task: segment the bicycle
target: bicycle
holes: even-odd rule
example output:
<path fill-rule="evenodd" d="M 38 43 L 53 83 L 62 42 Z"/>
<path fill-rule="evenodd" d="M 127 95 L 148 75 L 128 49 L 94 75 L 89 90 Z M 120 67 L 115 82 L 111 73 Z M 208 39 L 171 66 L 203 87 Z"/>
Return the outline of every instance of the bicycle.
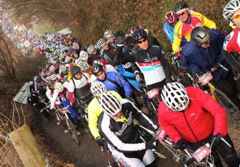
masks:
<path fill-rule="evenodd" d="M 196 75 L 196 80 L 189 72 L 185 72 L 185 76 L 187 76 L 190 80 L 192 84 L 192 86 L 198 87 L 204 90 L 212 96 L 227 112 L 231 119 L 239 126 L 240 126 L 240 111 L 236 105 L 231 101 L 227 95 L 217 88 L 211 83 L 211 81 L 213 77 L 210 71 L 200 76 L 198 75 Z"/>
<path fill-rule="evenodd" d="M 101 151 L 103 151 L 106 156 L 107 162 L 107 167 L 124 167 L 120 162 L 116 160 L 116 158 L 112 156 L 111 152 L 107 146 L 107 145 L 106 141 L 105 143 L 102 147 L 101 145 Z"/>
<path fill-rule="evenodd" d="M 141 94 L 141 98 L 143 99 L 145 107 L 147 108 L 149 112 L 149 116 L 152 121 L 157 125 L 158 123 L 158 107 L 160 103 L 161 99 L 160 94 L 160 90 L 156 88 L 157 89 L 153 89 L 149 91 L 148 91 L 146 86 L 142 85 L 140 86 Z"/>
<path fill-rule="evenodd" d="M 61 108 L 59 107 L 61 106 L 58 106 L 55 112 L 55 113 L 57 117 L 60 116 L 59 119 L 60 119 L 59 124 L 61 120 L 65 120 L 66 130 L 63 132 L 67 133 L 70 133 L 71 136 L 77 144 L 81 144 L 80 143 L 78 139 L 78 135 L 79 135 L 77 132 L 74 124 L 69 117 L 69 115 L 67 115 L 71 112 L 68 111 L 69 104 L 68 106 Z M 62 118 L 60 114 L 64 115 L 63 116 Z"/>
<path fill-rule="evenodd" d="M 212 143 L 207 143 L 199 148 L 195 151 L 188 147 L 183 150 L 177 149 L 176 145 L 167 135 L 163 129 L 159 128 L 158 134 L 152 131 L 141 125 L 138 126 L 141 128 L 152 136 L 156 138 L 164 147 L 172 153 L 173 157 L 173 158 L 177 163 L 181 163 L 184 167 L 215 167 L 214 163 L 214 159 L 212 155 L 210 154 L 211 152 L 211 147 L 214 141 L 214 139 Z M 226 142 L 223 138 L 224 142 Z"/>

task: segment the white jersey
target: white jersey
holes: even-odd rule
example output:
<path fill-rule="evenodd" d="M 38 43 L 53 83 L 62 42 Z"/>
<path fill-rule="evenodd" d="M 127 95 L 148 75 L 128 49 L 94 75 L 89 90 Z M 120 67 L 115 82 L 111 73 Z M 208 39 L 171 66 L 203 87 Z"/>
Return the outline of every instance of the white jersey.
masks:
<path fill-rule="evenodd" d="M 86 85 L 91 82 L 90 77 L 90 75 L 86 73 L 83 73 L 82 78 L 78 80 L 73 78 L 71 79 L 68 85 L 68 88 L 67 88 L 69 92 L 74 92 L 75 88 L 77 89 L 80 88 L 84 87 Z M 73 82 L 74 79 L 74 84 Z M 74 85 L 75 82 L 75 87 Z"/>

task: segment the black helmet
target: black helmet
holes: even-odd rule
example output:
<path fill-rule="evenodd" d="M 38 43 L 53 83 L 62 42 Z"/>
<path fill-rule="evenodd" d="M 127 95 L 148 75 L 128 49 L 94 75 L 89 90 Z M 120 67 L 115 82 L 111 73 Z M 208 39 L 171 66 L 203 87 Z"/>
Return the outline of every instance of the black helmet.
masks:
<path fill-rule="evenodd" d="M 104 71 L 103 67 L 104 66 L 98 63 L 94 63 L 92 67 L 92 71 L 91 69 L 92 73 L 92 74 L 97 75 L 99 72 Z"/>
<path fill-rule="evenodd" d="M 173 10 L 175 12 L 177 12 L 185 8 L 188 8 L 188 5 L 184 2 L 181 1 L 181 2 L 176 3 Z"/>
<path fill-rule="evenodd" d="M 147 33 L 144 29 L 140 29 L 138 30 L 133 33 L 133 38 L 136 40 L 134 41 L 138 41 L 142 39 L 147 37 Z"/>
<path fill-rule="evenodd" d="M 71 72 L 73 76 L 79 73 L 80 71 L 81 73 L 81 68 L 77 66 L 73 66 L 71 69 Z"/>
<path fill-rule="evenodd" d="M 210 37 L 210 35 L 207 29 L 202 27 L 196 27 L 192 30 L 191 35 L 191 41 L 192 39 L 195 43 L 200 44 L 207 43 L 205 42 L 209 41 Z"/>

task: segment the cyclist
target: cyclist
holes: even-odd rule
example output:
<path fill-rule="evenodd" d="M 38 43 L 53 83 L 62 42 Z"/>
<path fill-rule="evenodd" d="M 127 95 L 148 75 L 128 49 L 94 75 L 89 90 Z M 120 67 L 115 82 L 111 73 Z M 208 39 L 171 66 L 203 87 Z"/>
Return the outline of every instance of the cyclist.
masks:
<path fill-rule="evenodd" d="M 236 55 L 237 59 L 239 58 L 240 49 L 240 45 L 238 40 L 240 24 L 240 0 L 234 0 L 232 1 L 231 1 L 224 7 L 223 12 L 223 16 L 226 20 L 231 21 L 236 25 L 236 29 L 235 27 L 225 38 L 224 44 L 223 47 L 223 54 L 225 58 L 232 67 L 239 73 L 240 73 L 240 63 L 236 59 L 234 56 Z"/>
<path fill-rule="evenodd" d="M 85 73 L 82 73 L 81 68 L 77 66 L 73 66 L 71 69 L 71 72 L 73 77 L 70 81 L 68 87 L 70 104 L 73 105 L 73 104 L 83 103 L 87 104 L 91 101 L 92 97 L 92 95 L 90 91 L 90 78 L 89 74 Z M 76 103 L 75 102 L 75 98 L 73 97 L 76 97 L 77 101 L 77 103 Z"/>
<path fill-rule="evenodd" d="M 178 17 L 175 12 L 171 11 L 168 11 L 165 16 L 165 21 L 166 21 L 163 26 L 163 29 L 165 33 L 171 44 L 173 43 L 174 35 L 174 26 L 177 21 L 178 21 Z"/>
<path fill-rule="evenodd" d="M 97 63 L 95 63 L 92 68 L 92 74 L 96 76 L 98 78 L 93 82 L 103 82 L 108 90 L 112 90 L 117 92 L 122 96 L 120 97 L 125 97 L 131 99 L 131 96 L 132 92 L 130 84 L 118 73 L 113 71 L 105 72 L 104 68 L 101 64 Z"/>
<path fill-rule="evenodd" d="M 212 154 L 214 158 L 214 162 L 216 167 L 222 167 L 221 161 L 219 155 L 217 154 L 218 152 L 229 167 L 238 167 L 238 157 L 236 153 L 232 142 L 228 134 L 227 126 L 227 122 L 226 111 L 208 94 L 199 88 L 195 87 L 190 87 L 184 88 L 184 86 L 176 81 L 171 83 L 167 83 L 163 88 L 161 93 L 162 101 L 159 106 L 158 111 L 159 123 L 165 131 L 168 136 L 174 141 L 179 149 L 184 149 L 188 144 L 194 151 L 206 143 L 212 143 Z M 222 141 L 222 138 L 226 140 L 231 146 L 230 148 L 226 143 Z"/>
<path fill-rule="evenodd" d="M 90 45 L 87 49 L 88 55 L 89 53 L 89 57 L 88 61 L 89 65 L 91 65 L 92 67 L 94 60 L 99 60 L 103 58 L 100 56 L 100 50 L 99 49 L 95 49 L 97 48 L 93 45 Z"/>
<path fill-rule="evenodd" d="M 111 30 L 107 30 L 105 31 L 104 32 L 104 36 L 107 40 L 107 44 L 108 43 L 112 45 L 115 45 L 115 37 L 112 32 Z"/>
<path fill-rule="evenodd" d="M 169 65 L 164 53 L 160 46 L 152 45 L 149 41 L 147 32 L 143 29 L 138 29 L 140 30 L 135 31 L 133 35 L 134 38 L 137 43 L 139 48 L 135 51 L 129 52 L 129 55 L 125 54 L 121 57 L 119 56 L 118 60 L 120 60 L 120 62 L 124 64 L 128 62 L 132 62 L 135 63 L 132 67 L 133 71 L 136 76 L 136 80 L 140 81 L 144 80 L 146 85 L 149 90 L 156 88 L 160 88 L 167 82 L 171 81 L 171 77 L 170 72 Z"/>
<path fill-rule="evenodd" d="M 173 10 L 177 15 L 179 18 L 179 20 L 174 27 L 174 38 L 172 46 L 172 50 L 175 52 L 177 52 L 181 50 L 180 45 L 185 43 L 189 41 L 190 39 L 190 33 L 194 27 L 200 26 L 203 27 L 207 27 L 211 29 L 216 29 L 216 24 L 211 20 L 210 20 L 205 16 L 200 13 L 192 11 L 193 10 L 188 9 L 188 5 L 184 2 L 181 1 L 181 2 L 176 3 Z"/>
<path fill-rule="evenodd" d="M 107 89 L 105 85 L 101 82 L 93 82 L 90 89 L 94 97 L 90 103 L 89 102 L 88 109 L 88 125 L 91 133 L 96 141 L 96 144 L 97 142 L 98 146 L 102 146 L 104 145 L 104 141 L 101 137 L 97 126 L 98 118 L 102 111 L 101 108 L 99 101 L 102 94 L 107 92 Z M 118 98 L 121 99 L 121 97 L 117 92 L 113 91 L 108 91 L 108 92 L 113 94 L 114 95 Z"/>
<path fill-rule="evenodd" d="M 210 71 L 213 76 L 212 82 L 215 86 L 226 94 L 234 103 L 240 110 L 240 101 L 237 96 L 237 92 L 236 83 L 233 78 L 233 74 L 229 64 L 227 63 L 222 54 L 222 47 L 224 38 L 222 34 L 218 31 L 213 29 L 208 30 L 208 29 L 201 27 L 197 27 L 192 30 L 191 34 L 191 38 L 190 42 L 184 45 L 181 52 L 180 65 L 182 70 L 186 70 L 191 71 L 193 75 L 204 73 Z M 229 71 L 225 71 L 222 67 L 218 67 L 218 63 L 222 64 Z"/>
<path fill-rule="evenodd" d="M 151 149 L 155 148 L 155 140 L 151 140 L 147 142 L 143 141 L 139 132 L 137 128 L 134 124 L 133 119 L 135 119 L 142 125 L 156 132 L 157 126 L 152 123 L 147 116 L 144 115 L 133 103 L 126 99 L 119 100 L 117 97 L 110 93 L 106 93 L 101 95 L 100 104 L 103 112 L 99 115 L 98 126 L 101 136 L 106 140 L 109 149 L 114 157 L 125 166 L 152 167 L 156 167 L 153 153 Z"/>
<path fill-rule="evenodd" d="M 102 57 L 107 63 L 113 65 L 111 66 L 116 66 L 114 65 L 118 64 L 118 60 L 116 59 L 117 55 L 118 55 L 122 52 L 119 51 L 121 51 L 120 47 L 114 46 L 109 44 L 103 39 L 99 39 L 97 42 L 97 46 L 102 49 L 101 52 Z"/>

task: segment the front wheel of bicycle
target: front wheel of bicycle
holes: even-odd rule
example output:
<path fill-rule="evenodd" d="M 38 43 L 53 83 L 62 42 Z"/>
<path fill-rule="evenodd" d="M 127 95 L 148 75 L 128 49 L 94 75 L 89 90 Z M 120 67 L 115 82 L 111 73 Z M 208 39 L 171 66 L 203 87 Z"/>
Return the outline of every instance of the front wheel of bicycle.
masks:
<path fill-rule="evenodd" d="M 81 144 L 80 143 L 78 139 L 78 136 L 76 131 L 75 126 L 71 121 L 70 119 L 66 119 L 67 127 L 68 125 L 68 130 L 70 134 L 74 140 L 77 144 Z"/>
<path fill-rule="evenodd" d="M 240 126 L 240 112 L 238 108 L 227 96 L 227 95 L 220 91 L 221 90 L 215 89 L 214 93 L 217 100 L 222 107 L 226 110 L 229 117 L 239 126 Z"/>

